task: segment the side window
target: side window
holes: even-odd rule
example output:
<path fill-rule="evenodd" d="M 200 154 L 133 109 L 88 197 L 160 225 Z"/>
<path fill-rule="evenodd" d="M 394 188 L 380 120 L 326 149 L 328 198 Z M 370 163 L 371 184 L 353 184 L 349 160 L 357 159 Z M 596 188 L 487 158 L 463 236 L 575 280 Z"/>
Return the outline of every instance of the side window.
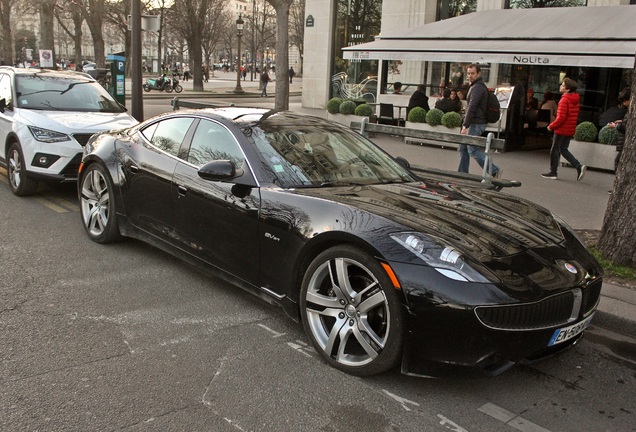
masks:
<path fill-rule="evenodd" d="M 150 126 L 141 131 L 144 136 L 155 146 L 164 151 L 177 157 L 181 145 L 194 119 L 182 117 L 184 118 L 172 118 L 161 121 Z"/>
<path fill-rule="evenodd" d="M 5 99 L 5 106 L 9 106 L 12 100 L 11 79 L 9 75 L 4 74 L 0 74 L 0 99 Z"/>
<path fill-rule="evenodd" d="M 219 124 L 208 120 L 201 120 L 194 134 L 187 158 L 188 162 L 199 167 L 213 160 L 232 160 L 238 168 L 243 165 L 244 158 L 243 154 L 235 138 L 226 128 Z"/>

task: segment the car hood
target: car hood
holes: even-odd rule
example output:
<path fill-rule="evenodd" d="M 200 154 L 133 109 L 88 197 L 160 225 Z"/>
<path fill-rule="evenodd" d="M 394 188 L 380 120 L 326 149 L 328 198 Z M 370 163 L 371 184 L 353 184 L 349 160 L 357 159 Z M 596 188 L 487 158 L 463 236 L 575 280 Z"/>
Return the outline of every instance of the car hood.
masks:
<path fill-rule="evenodd" d="M 126 113 L 79 112 L 65 111 L 48 111 L 20 109 L 20 115 L 26 122 L 36 126 L 65 133 L 82 132 L 94 132 L 112 129 L 120 129 L 129 127 L 138 123 L 135 119 Z"/>
<path fill-rule="evenodd" d="M 480 256 L 484 259 L 514 255 L 532 248 L 563 244 L 564 237 L 557 222 L 548 210 L 524 199 L 503 193 L 480 188 L 422 182 L 416 183 L 349 187 L 331 187 L 316 189 L 300 189 L 296 192 L 345 204 L 392 221 L 407 229 L 424 233 L 444 241 L 474 256 Z"/>

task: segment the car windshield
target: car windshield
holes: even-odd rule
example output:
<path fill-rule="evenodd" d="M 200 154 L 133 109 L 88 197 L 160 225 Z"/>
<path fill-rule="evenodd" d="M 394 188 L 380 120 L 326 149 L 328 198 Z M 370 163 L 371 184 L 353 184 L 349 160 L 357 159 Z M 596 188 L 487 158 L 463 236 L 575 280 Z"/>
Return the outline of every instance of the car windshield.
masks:
<path fill-rule="evenodd" d="M 117 103 L 103 87 L 94 81 L 80 76 L 57 76 L 35 73 L 30 75 L 22 75 L 16 76 L 17 107 L 36 110 L 98 112 L 119 113 L 125 110 Z"/>
<path fill-rule="evenodd" d="M 288 113 L 269 116 L 264 120 L 243 128 L 244 133 L 252 137 L 265 168 L 271 175 L 275 183 L 285 188 L 359 184 L 373 184 L 414 181 L 415 177 L 371 142 L 359 135 L 341 126 L 329 123 L 321 119 Z"/>

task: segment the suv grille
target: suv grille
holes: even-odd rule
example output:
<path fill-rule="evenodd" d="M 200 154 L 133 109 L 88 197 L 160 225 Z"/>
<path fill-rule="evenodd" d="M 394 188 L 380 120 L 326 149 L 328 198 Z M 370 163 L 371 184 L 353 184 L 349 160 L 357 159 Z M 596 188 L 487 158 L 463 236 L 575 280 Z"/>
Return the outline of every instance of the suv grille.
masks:
<path fill-rule="evenodd" d="M 476 307 L 475 312 L 480 321 L 485 325 L 491 328 L 506 330 L 530 330 L 553 327 L 568 323 L 577 317 L 580 309 L 581 295 L 581 290 L 578 289 L 550 297 L 539 302 L 519 305 Z"/>
<path fill-rule="evenodd" d="M 93 134 L 72 134 L 73 138 L 83 147 L 85 146 L 90 138 Z"/>

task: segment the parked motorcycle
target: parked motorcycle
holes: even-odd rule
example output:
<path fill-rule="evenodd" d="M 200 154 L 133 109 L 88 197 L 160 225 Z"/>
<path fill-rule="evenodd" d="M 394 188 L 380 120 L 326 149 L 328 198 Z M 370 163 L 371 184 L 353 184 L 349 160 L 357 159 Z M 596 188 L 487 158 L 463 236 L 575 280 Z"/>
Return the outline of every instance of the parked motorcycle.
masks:
<path fill-rule="evenodd" d="M 152 90 L 157 90 L 161 91 L 172 92 L 173 89 L 171 81 L 164 73 L 161 77 L 155 79 L 149 78 L 146 81 L 143 85 L 144 91 L 149 92 Z"/>

